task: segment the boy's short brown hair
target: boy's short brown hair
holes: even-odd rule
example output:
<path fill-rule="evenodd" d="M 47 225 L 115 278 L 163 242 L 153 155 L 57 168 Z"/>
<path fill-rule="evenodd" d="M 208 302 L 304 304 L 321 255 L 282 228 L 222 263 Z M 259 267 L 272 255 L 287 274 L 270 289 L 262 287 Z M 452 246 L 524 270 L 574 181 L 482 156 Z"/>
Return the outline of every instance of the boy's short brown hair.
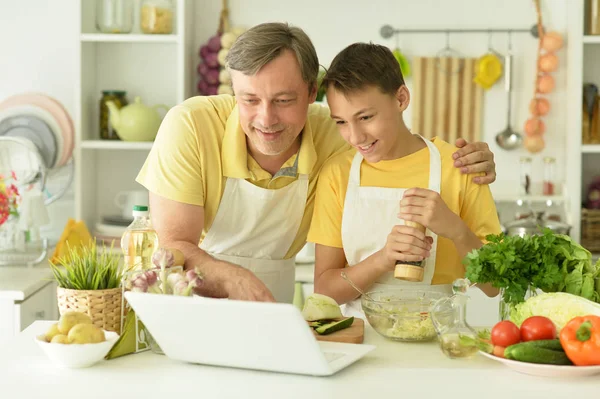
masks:
<path fill-rule="evenodd" d="M 324 89 L 331 87 L 340 92 L 346 94 L 372 86 L 379 88 L 384 93 L 394 95 L 401 86 L 405 84 L 398 62 L 388 47 L 371 43 L 355 43 L 345 48 L 334 58 L 321 83 Z"/>

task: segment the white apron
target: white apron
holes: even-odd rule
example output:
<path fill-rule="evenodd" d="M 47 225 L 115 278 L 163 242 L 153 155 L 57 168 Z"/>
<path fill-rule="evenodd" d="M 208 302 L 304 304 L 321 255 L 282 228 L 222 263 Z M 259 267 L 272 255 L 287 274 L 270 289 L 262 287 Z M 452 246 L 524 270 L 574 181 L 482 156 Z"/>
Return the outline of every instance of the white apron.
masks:
<path fill-rule="evenodd" d="M 355 265 L 383 248 L 393 227 L 399 224 L 403 224 L 403 219 L 398 219 L 399 205 L 406 188 L 360 187 L 360 169 L 363 158 L 358 152 L 354 157 L 350 171 L 344 206 L 341 234 L 344 251 L 349 266 Z M 426 235 L 433 238 L 432 250 L 426 261 L 423 282 L 410 282 L 396 279 L 393 272 L 386 273 L 379 278 L 368 291 L 374 291 L 391 288 L 414 289 L 422 289 L 424 285 L 429 289 L 437 290 L 451 294 L 451 284 L 443 285 L 431 285 L 435 267 L 437 243 L 437 235 L 427 229 Z M 431 141 L 423 139 L 427 145 L 430 156 L 428 189 L 440 193 L 441 177 L 441 157 L 438 149 Z M 342 306 L 343 313 L 347 316 L 365 317 L 361 307 L 360 298 Z"/>
<path fill-rule="evenodd" d="M 294 258 L 284 259 L 296 236 L 300 227 L 306 205 L 308 190 L 308 175 L 300 174 L 297 180 L 285 187 L 274 190 L 261 188 L 250 183 L 244 179 L 227 178 L 224 192 L 215 218 L 200 247 L 215 258 L 239 265 L 251 271 L 266 285 L 277 301 L 291 303 L 294 295 L 295 267 Z M 298 157 L 294 166 L 297 171 Z"/>

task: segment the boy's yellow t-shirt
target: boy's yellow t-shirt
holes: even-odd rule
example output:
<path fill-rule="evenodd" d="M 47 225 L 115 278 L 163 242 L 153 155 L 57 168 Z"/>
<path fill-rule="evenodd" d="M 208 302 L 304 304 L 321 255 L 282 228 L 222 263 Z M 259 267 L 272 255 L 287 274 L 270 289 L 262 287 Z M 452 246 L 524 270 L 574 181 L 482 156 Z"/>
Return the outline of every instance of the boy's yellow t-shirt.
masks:
<path fill-rule="evenodd" d="M 448 208 L 461 217 L 468 227 L 483 241 L 488 234 L 499 234 L 501 230 L 495 204 L 489 186 L 472 183 L 473 175 L 462 174 L 459 169 L 453 166 L 452 154 L 456 151 L 455 147 L 440 139 L 435 138 L 431 140 L 440 151 L 442 168 L 441 187 L 441 196 Z M 341 228 L 344 204 L 351 166 L 356 150 L 352 149 L 333 158 L 325 164 L 319 176 L 313 217 L 307 241 L 326 246 L 342 248 Z M 405 157 L 393 160 L 382 161 L 372 164 L 363 161 L 361 165 L 360 177 L 360 186 L 367 186 L 393 188 L 409 188 L 413 187 L 428 188 L 429 172 L 429 148 L 424 148 Z M 432 280 L 432 284 L 448 284 L 457 278 L 464 277 L 465 269 L 454 245 L 451 240 L 438 236 L 438 242 L 435 271 Z M 386 244 L 382 241 L 381 248 Z"/>

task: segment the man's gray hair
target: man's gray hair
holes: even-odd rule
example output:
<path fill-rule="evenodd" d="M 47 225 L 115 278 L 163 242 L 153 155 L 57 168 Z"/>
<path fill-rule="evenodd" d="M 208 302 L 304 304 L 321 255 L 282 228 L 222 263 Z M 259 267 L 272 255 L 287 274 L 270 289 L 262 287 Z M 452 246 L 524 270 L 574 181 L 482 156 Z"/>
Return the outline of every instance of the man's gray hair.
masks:
<path fill-rule="evenodd" d="M 290 26 L 286 23 L 265 23 L 253 27 L 239 36 L 230 49 L 226 57 L 227 68 L 241 72 L 247 75 L 254 75 L 263 67 L 277 57 L 285 50 L 289 50 L 294 53 L 298 61 L 303 79 L 309 86 L 310 90 L 316 89 L 319 64 L 316 51 L 309 37 L 302 29 Z"/>

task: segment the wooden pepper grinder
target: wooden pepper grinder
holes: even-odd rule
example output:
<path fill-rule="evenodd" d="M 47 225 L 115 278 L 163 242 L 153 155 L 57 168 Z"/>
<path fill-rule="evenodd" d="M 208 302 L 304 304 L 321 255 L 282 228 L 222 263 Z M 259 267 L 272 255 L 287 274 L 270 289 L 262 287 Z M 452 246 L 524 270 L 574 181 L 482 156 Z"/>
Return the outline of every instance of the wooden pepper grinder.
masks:
<path fill-rule="evenodd" d="M 424 274 L 424 270 L 426 259 L 421 261 L 397 261 L 395 268 L 394 277 L 398 279 L 413 282 L 419 282 L 423 281 Z M 418 223 L 410 221 L 405 221 L 406 226 L 414 227 L 424 233 L 426 230 L 424 226 Z"/>

